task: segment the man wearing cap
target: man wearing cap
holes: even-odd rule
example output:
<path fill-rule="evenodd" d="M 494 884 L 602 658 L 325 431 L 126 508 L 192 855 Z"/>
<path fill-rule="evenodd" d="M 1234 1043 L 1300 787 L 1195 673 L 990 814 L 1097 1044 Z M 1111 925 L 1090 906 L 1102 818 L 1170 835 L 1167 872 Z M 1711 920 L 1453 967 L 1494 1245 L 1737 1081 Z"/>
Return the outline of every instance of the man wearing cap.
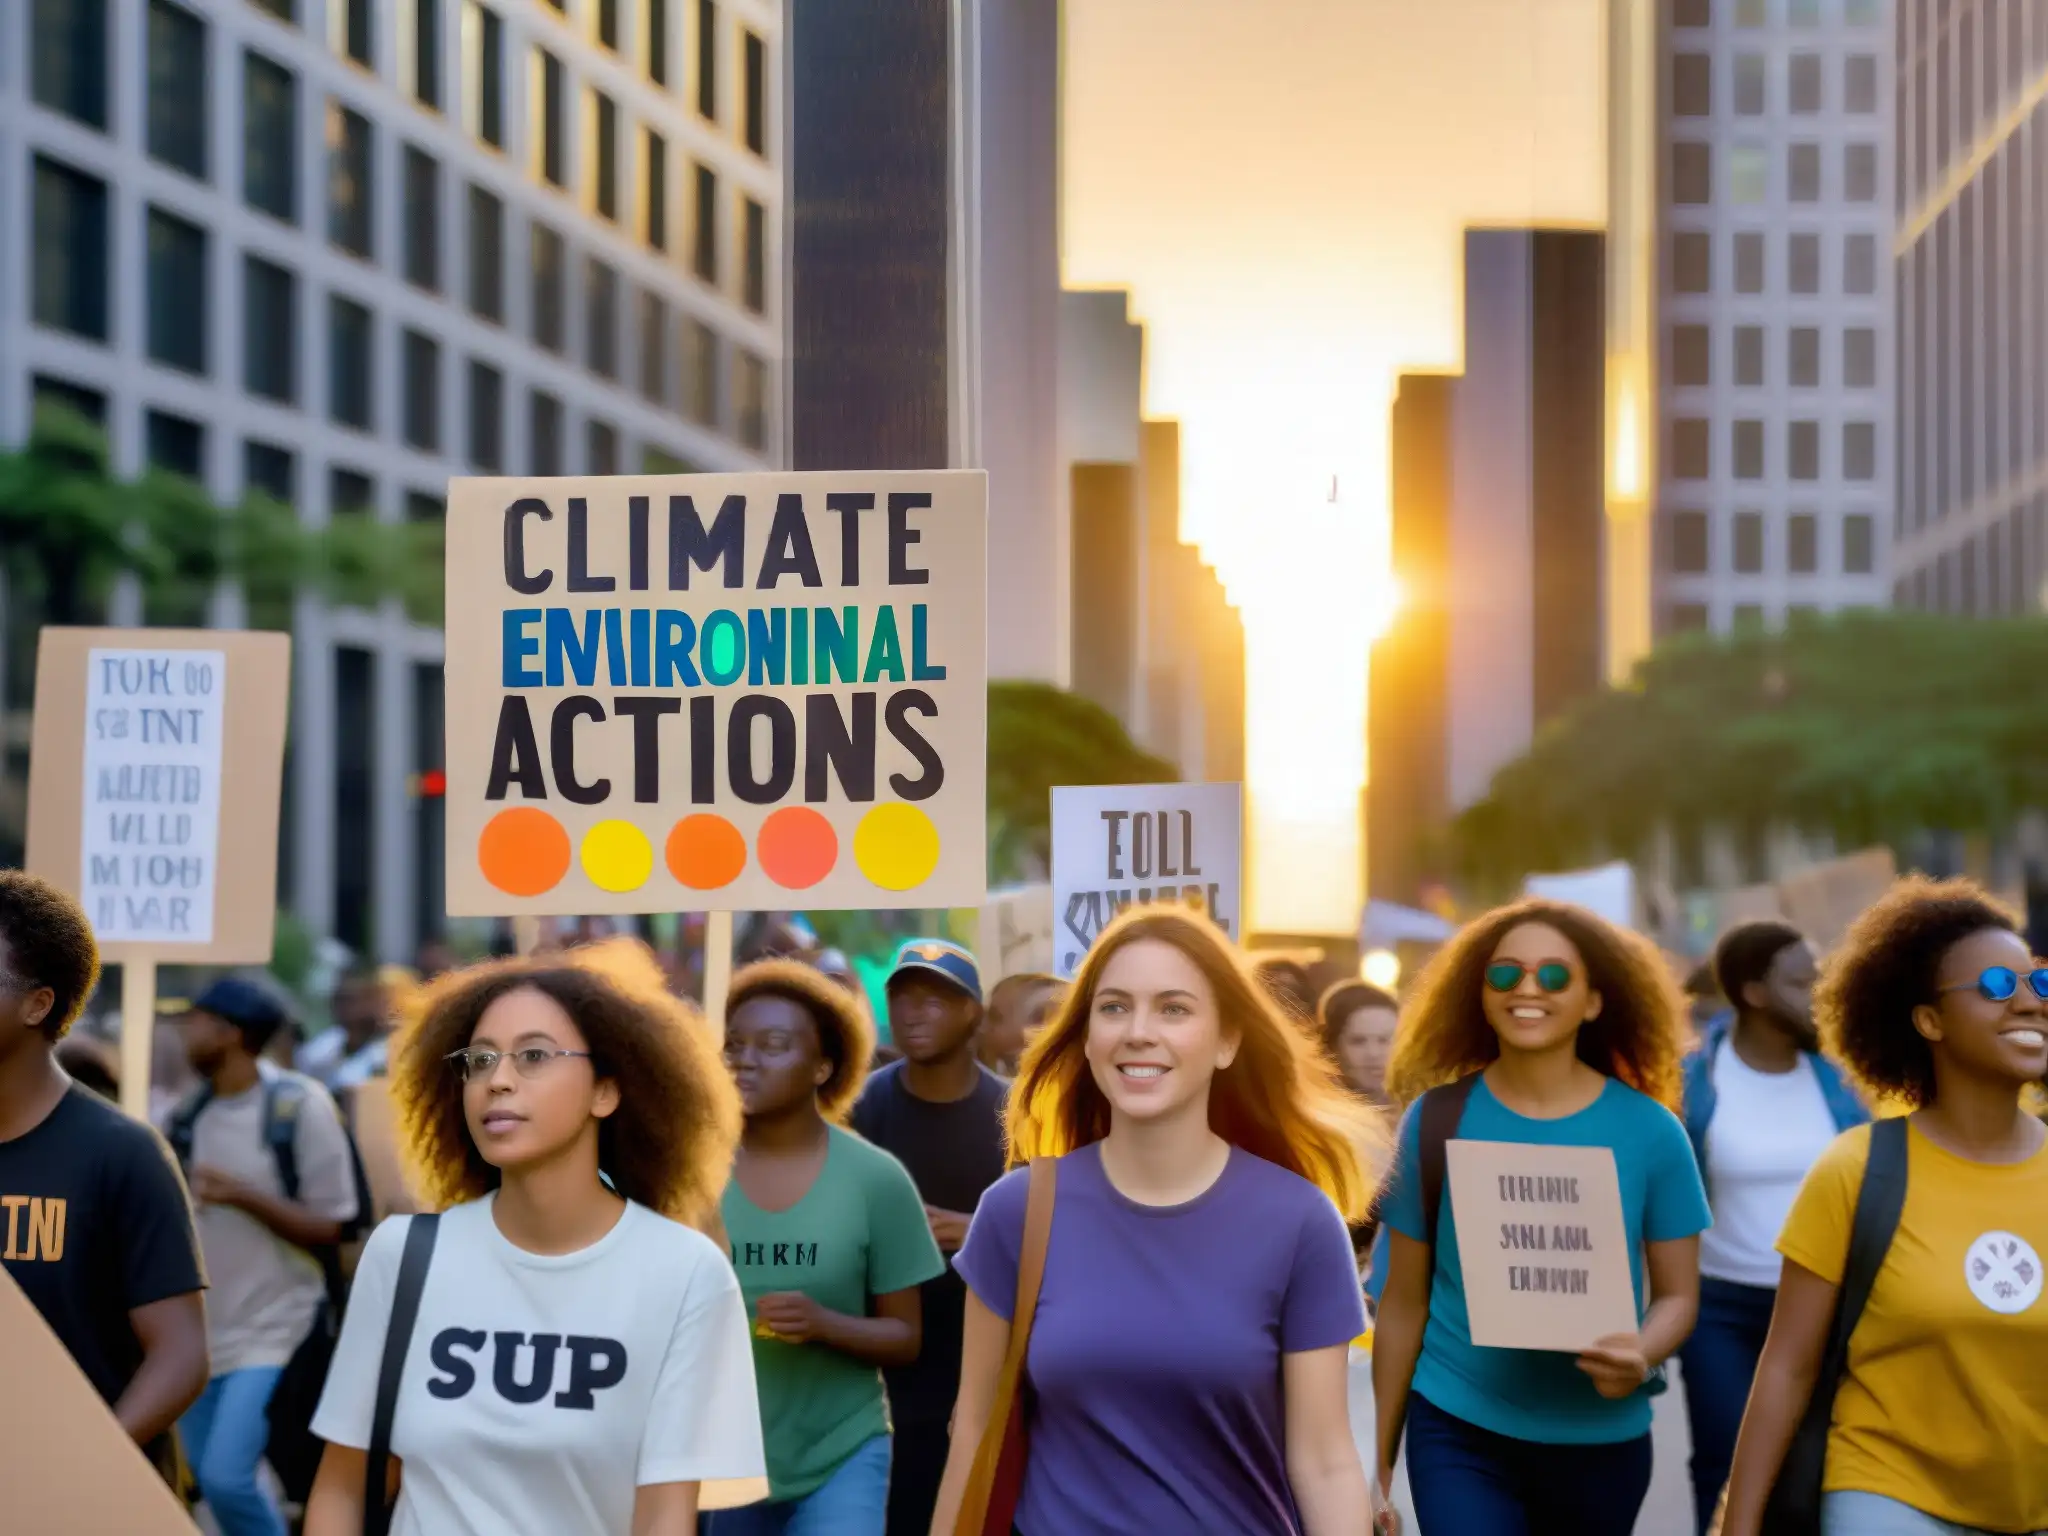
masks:
<path fill-rule="evenodd" d="M 205 1392 L 180 1423 L 188 1455 L 222 1536 L 285 1536 L 284 1518 L 256 1476 L 269 1436 L 268 1407 L 282 1370 L 313 1326 L 328 1284 L 317 1250 L 333 1250 L 359 1208 L 350 1144 L 333 1100 L 320 1084 L 261 1059 L 266 1045 L 290 1023 L 286 1004 L 271 987 L 251 979 L 231 976 L 209 986 L 182 1020 L 188 1057 L 205 1082 L 173 1116 L 170 1140 L 187 1164 L 212 1291 L 208 1311 L 212 1375 Z"/>
<path fill-rule="evenodd" d="M 973 956 L 956 944 L 919 938 L 899 949 L 887 986 L 890 1035 L 902 1058 L 872 1075 L 851 1116 L 853 1129 L 903 1162 L 917 1184 L 939 1247 L 949 1257 L 958 1251 L 982 1194 L 1004 1171 L 1003 1115 L 1008 1085 L 979 1062 L 975 1046 L 983 1011 L 979 971 Z M 966 1293 L 963 1283 L 950 1268 L 922 1287 L 923 1344 L 916 1362 L 886 1374 L 896 1440 L 887 1527 L 889 1536 L 927 1536 L 949 1447 L 948 1427 L 959 1382 Z"/>

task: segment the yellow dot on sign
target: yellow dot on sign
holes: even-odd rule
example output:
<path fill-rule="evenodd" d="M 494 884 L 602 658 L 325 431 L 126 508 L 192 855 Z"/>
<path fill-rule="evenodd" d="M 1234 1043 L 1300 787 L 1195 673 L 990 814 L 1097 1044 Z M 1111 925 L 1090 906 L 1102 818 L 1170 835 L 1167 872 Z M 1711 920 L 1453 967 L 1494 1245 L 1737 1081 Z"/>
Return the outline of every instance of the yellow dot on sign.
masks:
<path fill-rule="evenodd" d="M 581 861 L 584 872 L 594 885 L 608 892 L 621 893 L 639 889 L 649 880 L 654 866 L 654 849 L 648 837 L 636 826 L 622 820 L 607 820 L 594 825 L 585 836 L 581 846 Z"/>
<path fill-rule="evenodd" d="M 870 882 L 883 890 L 909 891 L 928 880 L 937 866 L 942 848 L 938 830 L 928 815 L 915 807 L 898 802 L 877 805 L 862 817 L 853 840 L 856 863 Z"/>

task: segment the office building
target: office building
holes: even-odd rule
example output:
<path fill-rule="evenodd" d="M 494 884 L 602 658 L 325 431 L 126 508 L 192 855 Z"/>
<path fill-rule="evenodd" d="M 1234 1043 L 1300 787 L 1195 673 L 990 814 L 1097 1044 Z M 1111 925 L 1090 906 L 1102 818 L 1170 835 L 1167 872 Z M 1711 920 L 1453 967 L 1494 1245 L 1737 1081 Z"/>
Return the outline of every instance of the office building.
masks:
<path fill-rule="evenodd" d="M 193 7 L 166 0 L 37 0 L 0 11 L 0 442 L 19 442 L 40 399 L 62 400 L 103 424 L 123 475 L 153 464 L 193 477 L 223 504 L 257 488 L 281 497 L 314 524 L 336 516 L 439 519 L 451 474 L 765 468 L 780 460 L 782 122 L 778 80 L 782 9 L 770 0 L 400 0 L 280 0 Z M 438 805 L 411 790 L 441 766 L 441 636 L 395 612 L 330 611 L 299 603 L 281 897 L 311 929 L 385 958 L 403 957 L 442 921 Z M 28 669 L 12 664 L 7 704 L 18 740 Z M 32 643 L 34 615 L 10 606 L 9 649 Z M 129 593 L 115 608 L 117 622 L 147 618 Z M 213 619 L 235 623 L 239 605 L 226 593 Z"/>
<path fill-rule="evenodd" d="M 1899 0 L 1901 49 L 1896 96 L 1899 181 L 1897 232 L 1899 445 L 1894 597 L 1901 605 L 1965 615 L 2017 614 L 2042 609 L 2048 568 L 2048 102 L 2048 12 L 2010 0 L 1970 5 Z"/>

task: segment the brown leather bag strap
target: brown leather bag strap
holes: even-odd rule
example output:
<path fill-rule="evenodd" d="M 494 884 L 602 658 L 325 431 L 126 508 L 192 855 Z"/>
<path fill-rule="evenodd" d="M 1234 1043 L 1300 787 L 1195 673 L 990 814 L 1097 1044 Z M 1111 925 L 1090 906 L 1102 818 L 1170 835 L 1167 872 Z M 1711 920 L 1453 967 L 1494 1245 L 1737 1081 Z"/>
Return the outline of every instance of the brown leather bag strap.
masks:
<path fill-rule="evenodd" d="M 1056 1186 L 1057 1159 L 1047 1157 L 1037 1159 L 1029 1166 L 1027 1204 L 1019 1266 L 1019 1276 L 1009 1349 L 1021 1363 L 1028 1340 L 1042 1282 L 1048 1249 Z"/>

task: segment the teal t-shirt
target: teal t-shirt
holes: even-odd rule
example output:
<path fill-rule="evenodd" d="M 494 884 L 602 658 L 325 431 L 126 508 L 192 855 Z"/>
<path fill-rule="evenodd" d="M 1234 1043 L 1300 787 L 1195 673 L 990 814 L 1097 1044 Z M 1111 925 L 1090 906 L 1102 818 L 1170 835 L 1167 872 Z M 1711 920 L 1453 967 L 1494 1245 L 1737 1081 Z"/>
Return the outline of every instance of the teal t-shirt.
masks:
<path fill-rule="evenodd" d="M 1647 1387 L 1619 1401 L 1602 1398 L 1568 1353 L 1480 1347 L 1472 1343 L 1448 1179 L 1440 1208 L 1429 1318 L 1411 1389 L 1447 1414 L 1506 1437 L 1546 1444 L 1602 1444 L 1634 1439 L 1651 1428 L 1651 1392 Z M 1668 1108 L 1614 1079 L 1590 1106 L 1555 1121 L 1527 1118 L 1502 1105 L 1482 1080 L 1474 1085 L 1457 1133 L 1460 1139 L 1559 1146 L 1605 1146 L 1614 1151 L 1639 1315 L 1647 1307 L 1643 1244 L 1692 1238 L 1710 1225 L 1710 1214 L 1698 1167 L 1682 1124 Z M 1397 1164 L 1384 1201 L 1384 1224 L 1418 1242 L 1427 1240 L 1419 1171 L 1419 1119 L 1413 1106 L 1401 1123 Z"/>
<path fill-rule="evenodd" d="M 761 1210 L 731 1180 L 722 1199 L 722 1216 L 750 1317 L 761 1295 L 799 1290 L 832 1311 L 856 1317 L 869 1315 L 869 1298 L 920 1286 L 945 1268 L 914 1182 L 894 1156 L 839 1128 L 832 1126 L 825 1161 L 811 1188 L 792 1208 L 775 1214 Z M 757 1323 L 753 1343 L 756 1378 L 772 1500 L 798 1499 L 824 1484 L 853 1451 L 890 1428 L 880 1371 L 820 1343 L 793 1344 L 764 1334 Z"/>

